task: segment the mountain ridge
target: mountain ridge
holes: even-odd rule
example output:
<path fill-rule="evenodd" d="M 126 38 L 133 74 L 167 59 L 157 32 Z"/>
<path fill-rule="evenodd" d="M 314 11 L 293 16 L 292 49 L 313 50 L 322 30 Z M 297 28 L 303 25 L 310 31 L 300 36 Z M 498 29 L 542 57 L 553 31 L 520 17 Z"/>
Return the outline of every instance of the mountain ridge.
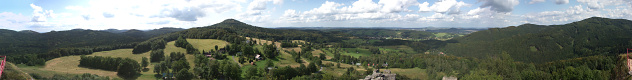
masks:
<path fill-rule="evenodd" d="M 513 58 L 519 61 L 530 62 L 545 62 L 564 59 L 596 55 L 615 55 L 623 52 L 623 49 L 631 47 L 632 31 L 632 21 L 621 19 L 612 19 L 595 17 L 584 19 L 584 20 L 562 25 L 546 25 L 524 24 L 519 26 L 502 28 L 491 28 L 487 30 L 480 31 L 458 38 L 454 38 L 460 43 L 451 43 L 445 46 L 443 50 L 449 53 L 459 56 L 469 56 L 483 58 L 487 55 L 493 56 L 502 53 L 507 53 L 511 54 Z"/>

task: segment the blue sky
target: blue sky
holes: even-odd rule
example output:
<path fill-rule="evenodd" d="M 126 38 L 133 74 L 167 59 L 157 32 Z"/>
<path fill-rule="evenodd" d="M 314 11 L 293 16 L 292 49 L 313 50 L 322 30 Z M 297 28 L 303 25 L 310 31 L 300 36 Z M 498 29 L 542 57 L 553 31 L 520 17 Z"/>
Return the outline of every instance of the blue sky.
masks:
<path fill-rule="evenodd" d="M 515 26 L 527 23 L 546 25 L 556 25 L 569 23 L 591 17 L 601 17 L 632 20 L 632 0 L 0 0 L 0 28 L 15 30 L 34 30 L 40 32 L 46 32 L 55 30 L 84 29 L 102 30 L 107 29 L 154 29 L 165 27 L 190 28 L 211 25 L 230 18 L 239 20 L 255 26 L 266 27 L 406 27 L 410 28 L 433 27 L 454 27 L 481 28 Z"/>

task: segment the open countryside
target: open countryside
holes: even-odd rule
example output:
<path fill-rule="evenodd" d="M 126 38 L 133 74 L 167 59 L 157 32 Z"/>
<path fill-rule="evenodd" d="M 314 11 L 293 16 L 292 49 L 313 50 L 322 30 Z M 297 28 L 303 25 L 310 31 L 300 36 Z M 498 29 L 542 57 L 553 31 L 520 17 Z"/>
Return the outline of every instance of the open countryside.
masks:
<path fill-rule="evenodd" d="M 117 3 L 122 1 L 83 0 L 73 1 L 44 0 L 46 1 L 11 1 L 0 3 L 3 7 L 0 13 L 0 80 L 628 80 L 632 79 L 632 17 L 630 13 L 632 2 L 628 0 L 594 1 L 576 0 L 463 0 L 361 0 L 339 1 L 301 0 L 181 0 L 157 1 L 151 0 L 127 1 L 123 4 Z"/>

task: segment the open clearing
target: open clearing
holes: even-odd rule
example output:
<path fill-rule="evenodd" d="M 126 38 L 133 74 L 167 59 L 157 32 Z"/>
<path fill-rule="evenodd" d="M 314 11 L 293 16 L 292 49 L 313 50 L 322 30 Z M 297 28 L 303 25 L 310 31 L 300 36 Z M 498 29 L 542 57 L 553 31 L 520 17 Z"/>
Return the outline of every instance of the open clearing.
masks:
<path fill-rule="evenodd" d="M 195 48 L 200 50 L 201 51 L 209 51 L 214 50 L 214 49 L 217 44 L 219 50 L 219 48 L 221 48 L 225 47 L 225 46 L 230 43 L 222 40 L 212 39 L 187 39 L 188 42 L 194 46 L 192 47 L 196 47 Z"/>
<path fill-rule="evenodd" d="M 403 75 L 409 78 L 414 79 L 426 79 L 427 75 L 425 74 L 426 69 L 414 68 L 405 69 L 397 68 L 391 68 L 386 70 L 390 70 L 392 73 L 396 73 L 398 75 Z"/>
<path fill-rule="evenodd" d="M 73 56 L 67 56 L 53 59 L 46 62 L 46 64 L 42 70 L 60 72 L 58 73 L 77 74 L 89 73 L 104 76 L 119 78 L 118 76 L 117 76 L 115 71 L 109 71 L 96 69 L 92 69 L 80 67 L 78 66 L 79 64 L 80 57 L 77 55 Z M 149 53 L 148 52 L 140 54 L 132 54 L 132 49 L 116 49 L 118 50 L 104 51 L 100 52 L 96 52 L 92 54 L 86 56 L 106 56 L 115 57 L 128 58 L 133 59 L 137 61 L 142 61 L 142 57 L 149 57 Z"/>
<path fill-rule="evenodd" d="M 73 56 L 68 56 L 57 58 L 47 61 L 45 66 L 43 68 L 37 67 L 28 67 L 21 69 L 26 72 L 31 73 L 46 74 L 43 76 L 53 76 L 47 74 L 78 74 L 89 73 L 103 76 L 107 76 L 111 77 L 118 78 L 115 71 L 110 71 L 95 69 L 84 68 L 78 66 L 80 57 L 77 55 Z M 142 57 L 146 57 L 149 58 L 150 52 L 139 54 L 132 54 L 132 49 L 116 49 L 118 50 L 104 51 L 100 52 L 96 52 L 90 55 L 85 56 L 106 56 L 115 57 L 128 58 L 133 59 L 139 62 L 142 61 Z M 213 39 L 187 39 L 192 45 L 198 49 L 205 50 L 209 50 L 214 49 L 215 44 L 220 48 L 222 48 L 229 43 L 225 41 Z M 150 80 L 155 79 L 153 71 L 153 65 L 158 63 L 153 63 L 147 66 L 148 71 L 141 72 L 142 75 L 136 79 L 143 80 Z M 175 41 L 168 42 L 164 51 L 167 56 L 172 52 L 181 52 L 185 53 L 186 51 L 184 48 L 174 47 Z M 194 67 L 193 60 L 194 62 L 194 55 L 190 54 L 186 54 L 187 62 L 189 62 L 190 66 Z"/>

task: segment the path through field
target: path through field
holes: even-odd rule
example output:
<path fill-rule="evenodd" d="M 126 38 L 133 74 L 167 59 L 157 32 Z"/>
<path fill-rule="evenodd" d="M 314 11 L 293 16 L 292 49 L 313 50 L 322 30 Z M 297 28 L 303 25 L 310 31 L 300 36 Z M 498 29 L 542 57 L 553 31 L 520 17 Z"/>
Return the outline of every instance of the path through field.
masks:
<path fill-rule="evenodd" d="M 235 56 L 230 56 L 232 57 L 234 62 L 236 63 L 241 67 L 243 66 L 233 57 Z"/>

